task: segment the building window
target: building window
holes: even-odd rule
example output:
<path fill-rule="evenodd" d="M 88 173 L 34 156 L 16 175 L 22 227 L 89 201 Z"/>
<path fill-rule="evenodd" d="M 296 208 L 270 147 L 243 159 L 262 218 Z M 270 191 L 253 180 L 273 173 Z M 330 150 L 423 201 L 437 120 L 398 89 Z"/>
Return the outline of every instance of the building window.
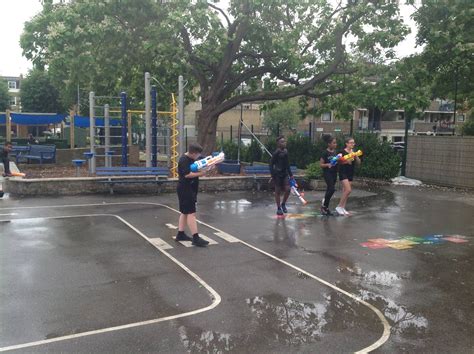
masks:
<path fill-rule="evenodd" d="M 456 115 L 456 121 L 459 122 L 463 122 L 465 121 L 465 117 L 464 114 L 458 114 L 460 115 Z"/>
<path fill-rule="evenodd" d="M 397 112 L 397 121 L 403 121 L 404 119 L 404 112 Z"/>
<path fill-rule="evenodd" d="M 16 106 L 17 102 L 17 98 L 14 96 L 15 97 L 10 97 L 10 101 L 9 102 L 10 106 Z"/>
<path fill-rule="evenodd" d="M 8 88 L 11 89 L 15 89 L 17 88 L 16 81 L 8 81 Z"/>
<path fill-rule="evenodd" d="M 326 112 L 322 114 L 321 119 L 322 122 L 331 122 L 332 120 L 332 116 L 331 112 Z"/>

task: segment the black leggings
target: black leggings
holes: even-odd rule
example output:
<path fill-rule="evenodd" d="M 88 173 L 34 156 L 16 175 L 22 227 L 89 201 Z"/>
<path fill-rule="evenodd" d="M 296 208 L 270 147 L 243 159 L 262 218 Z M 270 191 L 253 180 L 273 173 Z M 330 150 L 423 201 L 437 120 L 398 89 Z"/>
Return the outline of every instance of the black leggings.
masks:
<path fill-rule="evenodd" d="M 327 185 L 327 187 L 324 199 L 324 207 L 329 207 L 329 204 L 332 197 L 335 191 L 335 186 L 337 179 L 337 174 L 335 173 L 324 173 L 323 176 L 325 181 Z"/>

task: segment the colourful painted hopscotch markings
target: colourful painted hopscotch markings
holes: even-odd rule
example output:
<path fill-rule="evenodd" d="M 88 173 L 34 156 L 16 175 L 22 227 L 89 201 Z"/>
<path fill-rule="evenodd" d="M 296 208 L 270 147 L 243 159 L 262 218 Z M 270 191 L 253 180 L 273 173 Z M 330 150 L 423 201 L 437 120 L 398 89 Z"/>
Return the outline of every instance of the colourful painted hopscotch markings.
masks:
<path fill-rule="evenodd" d="M 465 243 L 469 242 L 468 237 L 461 235 L 449 235 L 433 234 L 431 235 L 427 235 L 422 237 L 413 235 L 402 236 L 401 238 L 393 239 L 376 238 L 368 239 L 367 242 L 360 243 L 361 246 L 366 248 L 375 249 L 390 248 L 400 250 L 410 249 L 417 245 L 435 245 L 442 244 L 447 242 L 458 243 Z"/>

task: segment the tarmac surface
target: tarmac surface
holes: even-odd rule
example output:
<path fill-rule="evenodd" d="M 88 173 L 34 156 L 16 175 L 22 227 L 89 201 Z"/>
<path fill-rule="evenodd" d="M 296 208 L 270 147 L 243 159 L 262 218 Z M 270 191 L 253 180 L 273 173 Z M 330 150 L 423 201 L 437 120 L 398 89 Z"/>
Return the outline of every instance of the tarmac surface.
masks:
<path fill-rule="evenodd" d="M 474 351 L 474 256 L 474 195 L 469 193 L 410 187 L 387 187 L 367 191 L 355 190 L 347 206 L 355 213 L 349 217 L 322 217 L 318 213 L 322 192 L 306 193 L 310 205 L 302 206 L 291 196 L 286 219 L 276 219 L 272 194 L 265 192 L 200 193 L 198 207 L 199 231 L 212 242 L 205 249 L 174 241 L 178 217 L 176 196 L 172 194 L 153 196 L 102 196 L 17 199 L 6 197 L 0 201 L 0 351 L 16 353 L 33 352 L 78 352 L 91 353 L 182 352 L 307 353 L 322 352 L 341 353 L 374 350 L 378 352 L 446 352 L 465 353 Z"/>

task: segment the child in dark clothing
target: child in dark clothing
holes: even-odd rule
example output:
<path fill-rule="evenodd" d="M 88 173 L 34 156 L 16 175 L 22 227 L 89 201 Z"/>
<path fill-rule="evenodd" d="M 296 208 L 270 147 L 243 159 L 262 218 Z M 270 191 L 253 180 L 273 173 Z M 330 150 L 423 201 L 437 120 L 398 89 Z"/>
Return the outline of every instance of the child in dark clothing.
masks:
<path fill-rule="evenodd" d="M 177 186 L 177 191 L 179 202 L 179 209 L 181 213 L 179 219 L 178 233 L 175 239 L 178 241 L 192 241 L 193 245 L 200 247 L 203 247 L 207 246 L 209 242 L 199 237 L 195 213 L 196 213 L 196 206 L 199 182 L 199 177 L 203 176 L 208 170 L 205 171 L 191 172 L 190 165 L 193 163 L 199 158 L 203 148 L 198 144 L 190 144 L 188 151 L 184 155 L 179 158 L 178 167 L 179 180 Z M 187 224 L 193 236 L 192 238 L 187 236 L 184 231 Z"/>
<path fill-rule="evenodd" d="M 332 158 L 337 155 L 336 151 L 337 143 L 336 139 L 330 135 L 324 135 L 323 138 L 327 145 L 327 149 L 322 153 L 320 160 L 320 167 L 322 168 L 323 174 L 324 179 L 327 185 L 326 193 L 322 202 L 321 211 L 323 215 L 333 215 L 329 209 L 329 204 L 332 197 L 335 191 L 335 186 L 337 179 L 337 166 L 330 163 Z"/>
<path fill-rule="evenodd" d="M 4 146 L 0 152 L 0 162 L 2 162 L 4 167 L 4 171 L 3 175 L 4 177 L 8 177 L 12 176 L 10 169 L 10 165 L 9 158 L 8 156 L 12 149 L 12 145 L 11 142 L 5 142 Z"/>
<path fill-rule="evenodd" d="M 290 193 L 289 182 L 289 178 L 293 177 L 290 167 L 287 148 L 286 150 L 286 142 L 284 136 L 277 137 L 277 148 L 273 154 L 270 163 L 270 171 L 275 187 L 275 199 L 277 207 L 277 215 L 280 216 L 287 212 L 286 203 Z M 284 192 L 283 202 L 280 204 L 280 194 Z"/>

